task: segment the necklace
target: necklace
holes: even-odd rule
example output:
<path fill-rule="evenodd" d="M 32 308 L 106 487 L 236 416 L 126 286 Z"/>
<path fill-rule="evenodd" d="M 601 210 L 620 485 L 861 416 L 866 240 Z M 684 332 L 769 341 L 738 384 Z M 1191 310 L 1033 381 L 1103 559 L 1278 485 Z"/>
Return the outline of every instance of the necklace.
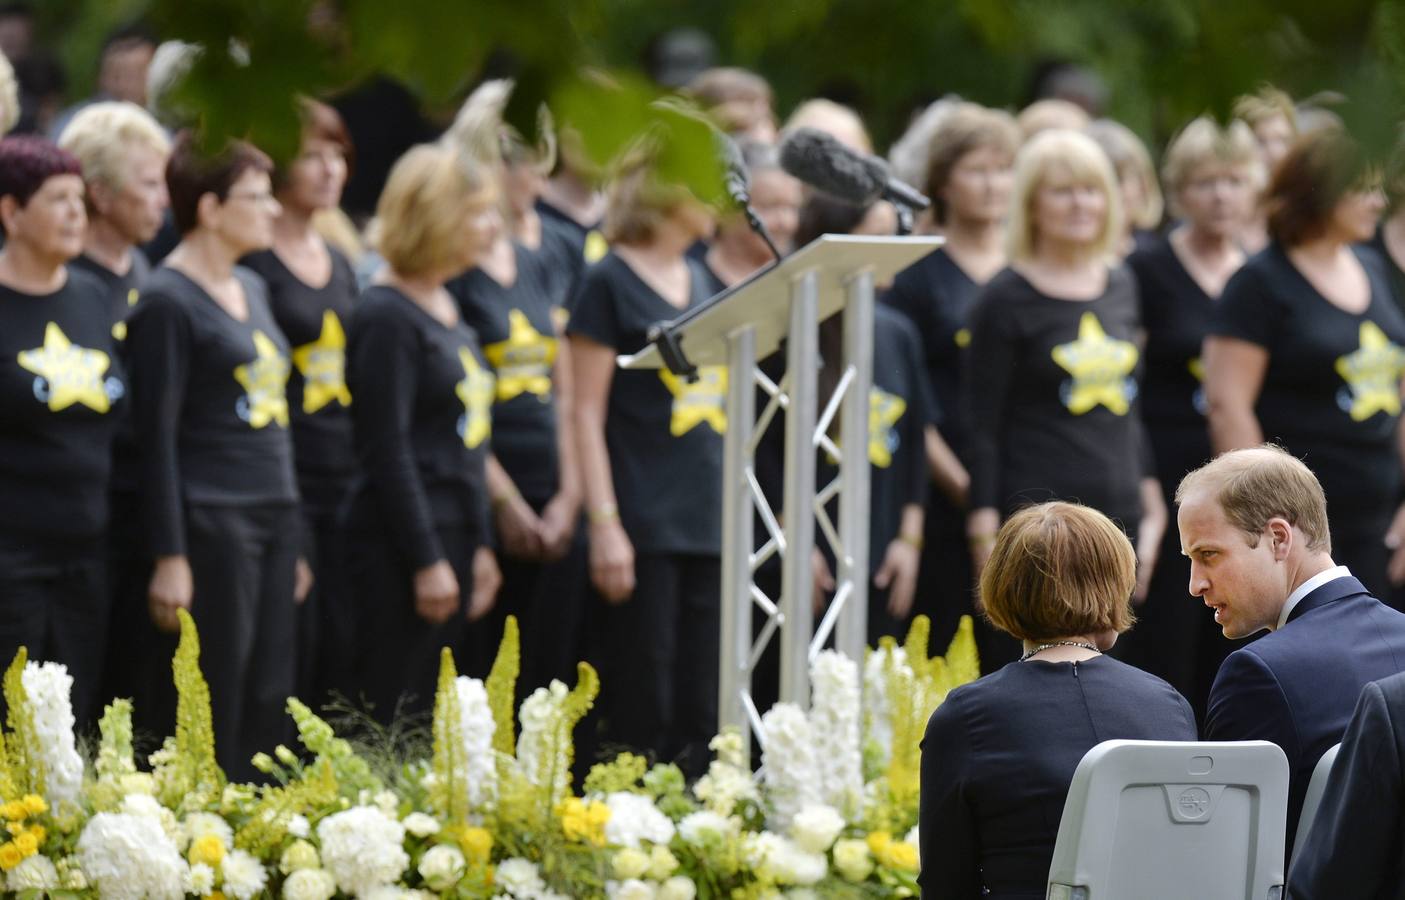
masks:
<path fill-rule="evenodd" d="M 1021 656 L 1020 661 L 1026 661 L 1038 653 L 1051 648 L 1062 646 L 1074 647 L 1089 650 L 1101 654 L 1101 650 L 1093 643 L 1086 641 L 1076 641 L 1062 640 L 1043 643 L 1026 652 Z"/>

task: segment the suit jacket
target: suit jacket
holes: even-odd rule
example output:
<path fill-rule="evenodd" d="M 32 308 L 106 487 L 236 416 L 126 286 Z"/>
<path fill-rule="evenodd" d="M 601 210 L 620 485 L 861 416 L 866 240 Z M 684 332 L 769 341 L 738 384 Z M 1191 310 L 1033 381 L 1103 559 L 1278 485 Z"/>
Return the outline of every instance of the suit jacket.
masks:
<path fill-rule="evenodd" d="M 1405 616 L 1373 598 L 1356 578 L 1344 577 L 1327 582 L 1303 598 L 1291 612 L 1285 626 L 1232 653 L 1221 666 L 1211 690 L 1205 727 L 1206 741 L 1268 740 L 1280 745 L 1287 758 L 1291 774 L 1285 850 L 1292 847 L 1305 794 L 1313 769 L 1324 752 L 1340 741 L 1365 684 L 1405 671 Z"/>
<path fill-rule="evenodd" d="M 1293 868 L 1289 883 L 1290 897 L 1301 900 L 1405 900 L 1405 673 L 1366 685 L 1348 727 L 1312 829 Z"/>

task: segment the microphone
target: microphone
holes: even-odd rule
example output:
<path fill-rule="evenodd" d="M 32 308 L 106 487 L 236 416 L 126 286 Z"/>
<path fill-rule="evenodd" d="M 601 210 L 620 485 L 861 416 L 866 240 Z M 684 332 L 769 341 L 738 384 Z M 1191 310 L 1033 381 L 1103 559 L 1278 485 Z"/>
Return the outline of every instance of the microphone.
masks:
<path fill-rule="evenodd" d="M 750 204 L 750 174 L 740 147 L 735 140 L 724 132 L 716 131 L 715 136 L 719 156 L 724 168 L 724 187 L 729 197 L 738 207 L 745 208 Z"/>
<path fill-rule="evenodd" d="M 880 158 L 851 149 L 827 133 L 812 128 L 799 128 L 787 135 L 779 147 L 781 167 L 794 177 L 837 198 L 865 207 L 883 198 L 910 209 L 921 210 L 930 206 L 930 200 L 914 188 L 894 176 L 888 164 Z"/>

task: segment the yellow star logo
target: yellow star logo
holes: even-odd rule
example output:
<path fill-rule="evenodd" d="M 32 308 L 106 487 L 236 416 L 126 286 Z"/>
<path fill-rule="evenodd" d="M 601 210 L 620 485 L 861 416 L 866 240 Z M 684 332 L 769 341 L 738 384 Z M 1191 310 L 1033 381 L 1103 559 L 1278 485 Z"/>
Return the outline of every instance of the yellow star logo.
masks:
<path fill-rule="evenodd" d="M 340 320 L 332 310 L 325 310 L 321 330 L 316 341 L 294 349 L 292 356 L 293 362 L 304 379 L 302 408 L 304 413 L 313 414 L 335 401 L 344 407 L 351 405 L 351 396 L 345 382 L 345 359 L 346 337 Z"/>
<path fill-rule="evenodd" d="M 898 445 L 898 438 L 895 432 L 895 425 L 905 412 L 907 405 L 906 401 L 901 397 L 873 387 L 870 393 L 869 426 L 869 457 L 872 465 L 882 468 L 888 468 L 892 463 L 893 453 Z"/>
<path fill-rule="evenodd" d="M 961 349 L 968 347 L 971 341 L 971 333 L 969 329 L 963 327 L 954 334 L 954 342 L 957 347 Z"/>
<path fill-rule="evenodd" d="M 1400 380 L 1405 367 L 1405 350 L 1390 341 L 1383 331 L 1373 322 L 1363 322 L 1359 329 L 1359 349 L 1339 358 L 1335 364 L 1336 371 L 1347 384 L 1350 391 L 1350 406 L 1347 411 L 1353 421 L 1363 421 L 1380 412 L 1396 417 L 1401 413 Z"/>
<path fill-rule="evenodd" d="M 1071 380 L 1065 384 L 1063 398 L 1068 410 L 1075 415 L 1081 415 L 1101 404 L 1117 416 L 1127 414 L 1134 389 L 1128 384 L 1140 354 L 1132 342 L 1108 337 L 1095 314 L 1086 312 L 1081 316 L 1077 340 L 1054 347 L 1052 353 L 1053 360 L 1070 374 Z"/>
<path fill-rule="evenodd" d="M 127 335 L 127 325 L 125 321 L 120 321 L 113 324 L 111 331 L 113 338 L 118 341 L 124 341 Z"/>
<path fill-rule="evenodd" d="M 471 352 L 466 348 L 461 347 L 458 352 L 466 376 L 456 386 L 456 395 L 464 405 L 465 413 L 462 422 L 461 433 L 465 447 L 472 449 L 481 445 L 491 434 L 491 409 L 495 392 L 493 375 L 481 367 Z"/>
<path fill-rule="evenodd" d="M 593 264 L 603 258 L 609 252 L 609 244 L 600 231 L 592 229 L 587 234 L 583 250 L 583 257 L 588 264 Z"/>
<path fill-rule="evenodd" d="M 234 379 L 246 390 L 240 414 L 252 428 L 260 429 L 273 422 L 282 427 L 288 427 L 289 414 L 285 390 L 290 371 L 289 361 L 279 350 L 277 344 L 260 330 L 254 330 L 252 338 L 256 357 L 248 363 L 235 367 Z"/>
<path fill-rule="evenodd" d="M 505 402 L 524 393 L 531 393 L 545 401 L 551 394 L 551 369 L 557 354 L 557 340 L 553 337 L 545 337 L 535 329 L 521 310 L 514 309 L 509 312 L 509 338 L 483 347 L 485 356 L 496 371 L 498 402 Z"/>
<path fill-rule="evenodd" d="M 1202 357 L 1196 357 L 1189 360 L 1187 364 L 1187 369 L 1198 381 L 1203 383 L 1205 374 L 1205 367 Z"/>
<path fill-rule="evenodd" d="M 41 399 L 46 401 L 50 411 L 57 412 L 79 403 L 101 414 L 110 410 L 110 399 L 106 389 L 104 376 L 111 364 L 108 354 L 72 344 L 56 322 L 46 324 L 43 347 L 19 352 L 18 363 L 24 369 L 40 377 L 44 383 Z"/>
<path fill-rule="evenodd" d="M 725 366 L 703 366 L 698 369 L 698 381 L 690 383 L 665 369 L 660 370 L 660 377 L 673 397 L 670 427 L 670 433 L 676 437 L 685 434 L 701 423 L 707 422 L 717 434 L 725 433 L 727 423 L 724 402 L 728 387 L 728 374 Z"/>

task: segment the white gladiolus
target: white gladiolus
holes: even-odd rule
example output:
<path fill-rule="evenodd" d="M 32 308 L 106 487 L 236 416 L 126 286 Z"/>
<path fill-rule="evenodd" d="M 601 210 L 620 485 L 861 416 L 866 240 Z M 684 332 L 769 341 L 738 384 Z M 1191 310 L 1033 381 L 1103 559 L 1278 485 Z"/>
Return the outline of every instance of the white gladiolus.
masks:
<path fill-rule="evenodd" d="M 773 811 L 771 827 L 781 833 L 788 832 L 793 818 L 805 806 L 819 802 L 819 766 L 816 756 L 816 744 L 813 730 L 805 713 L 793 703 L 778 703 L 764 715 L 762 722 L 766 737 L 763 755 L 764 779 Z"/>
<path fill-rule="evenodd" d="M 460 676 L 456 679 L 455 686 L 465 751 L 467 770 L 464 774 L 467 787 L 470 807 L 475 810 L 491 807 L 496 798 L 497 784 L 497 773 L 493 743 L 495 724 L 485 687 L 481 680 Z"/>
<path fill-rule="evenodd" d="M 77 806 L 80 802 L 85 764 L 75 748 L 74 721 L 70 695 L 73 680 L 64 665 L 50 662 L 38 663 L 31 661 L 26 663 L 21 676 L 22 684 L 30 702 L 46 775 L 45 792 L 46 798 L 52 807 Z"/>
<path fill-rule="evenodd" d="M 809 717 L 816 742 L 816 755 L 820 768 L 820 792 L 823 800 L 851 821 L 861 812 L 864 785 L 862 767 L 860 688 L 858 667 L 848 656 L 828 650 L 819 654 L 811 668 L 813 702 Z"/>

